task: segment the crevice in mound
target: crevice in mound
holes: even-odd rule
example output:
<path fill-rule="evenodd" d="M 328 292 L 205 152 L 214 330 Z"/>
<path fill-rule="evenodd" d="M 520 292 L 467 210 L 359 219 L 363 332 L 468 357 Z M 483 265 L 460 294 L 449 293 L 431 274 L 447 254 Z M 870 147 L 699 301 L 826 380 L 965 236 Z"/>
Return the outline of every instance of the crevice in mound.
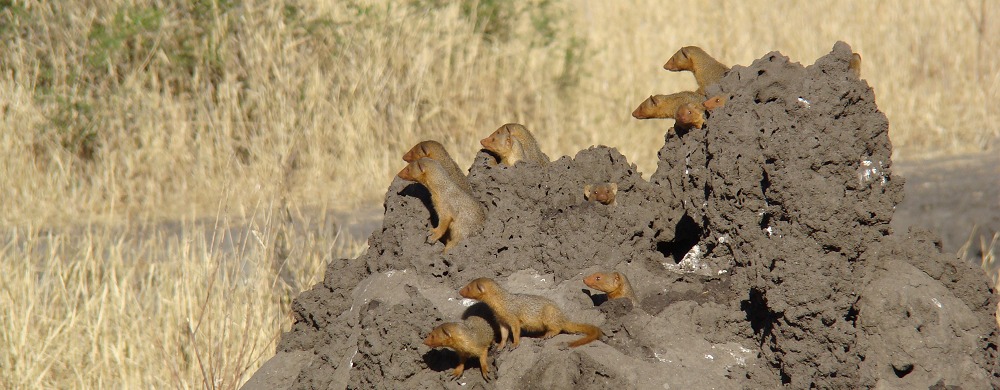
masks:
<path fill-rule="evenodd" d="M 773 328 L 780 315 L 770 310 L 763 293 L 761 290 L 754 288 L 749 291 L 747 300 L 741 301 L 741 309 L 746 315 L 746 320 L 750 322 L 751 328 L 755 335 L 759 336 L 759 345 L 763 346 L 767 338 L 772 335 Z"/>
<path fill-rule="evenodd" d="M 702 227 L 695 222 L 693 218 L 686 214 L 677 223 L 675 231 L 674 239 L 670 241 L 658 241 L 656 244 L 656 250 L 667 259 L 672 259 L 675 264 L 679 264 L 687 253 L 698 243 L 703 232 Z"/>

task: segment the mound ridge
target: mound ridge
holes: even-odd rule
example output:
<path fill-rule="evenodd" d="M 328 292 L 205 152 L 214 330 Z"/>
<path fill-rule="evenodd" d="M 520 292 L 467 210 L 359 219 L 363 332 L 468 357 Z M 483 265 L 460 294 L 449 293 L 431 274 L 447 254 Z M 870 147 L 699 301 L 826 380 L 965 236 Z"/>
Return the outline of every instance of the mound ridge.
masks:
<path fill-rule="evenodd" d="M 524 388 L 574 389 L 621 388 L 672 388 L 871 387 L 918 388 L 939 384 L 981 389 L 997 385 L 996 329 L 992 319 L 993 298 L 982 272 L 940 251 L 929 232 L 893 233 L 889 227 L 893 209 L 902 199 L 902 179 L 893 176 L 887 118 L 877 109 L 873 90 L 848 72 L 851 48 L 839 41 L 832 52 L 806 68 L 773 51 L 748 66 L 735 66 L 708 95 L 725 94 L 729 102 L 712 112 L 704 129 L 680 135 L 667 131 L 658 168 L 648 182 L 615 148 L 593 147 L 544 165 L 490 166 L 484 153 L 477 156 L 469 175 L 475 195 L 488 208 L 485 228 L 442 256 L 443 243 L 425 243 L 433 216 L 426 191 L 420 185 L 395 179 L 387 191 L 383 224 L 369 239 L 369 250 L 358 259 L 332 261 L 323 283 L 301 294 L 293 303 L 295 323 L 279 342 L 277 355 L 263 366 L 244 388 Z M 476 277 L 492 277 L 512 291 L 545 295 L 558 303 L 571 319 L 600 325 L 604 339 L 572 350 L 564 345 L 577 336 L 562 335 L 550 340 L 524 338 L 519 348 L 489 355 L 497 379 L 485 383 L 475 370 L 452 382 L 447 373 L 458 360 L 448 351 L 429 350 L 420 341 L 437 323 L 458 320 L 468 309 L 456 290 Z M 633 309 L 616 300 L 596 307 L 582 282 L 583 275 L 611 268 L 628 274 L 642 304 Z M 617 206 L 606 206 L 582 200 L 585 183 L 618 182 Z"/>

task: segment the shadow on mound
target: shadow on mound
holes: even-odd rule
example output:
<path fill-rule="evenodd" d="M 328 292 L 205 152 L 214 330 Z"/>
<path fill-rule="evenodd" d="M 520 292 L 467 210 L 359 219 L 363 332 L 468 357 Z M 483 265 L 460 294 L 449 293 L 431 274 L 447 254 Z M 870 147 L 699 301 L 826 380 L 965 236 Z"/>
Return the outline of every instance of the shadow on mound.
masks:
<path fill-rule="evenodd" d="M 851 48 L 839 42 L 831 53 L 805 68 L 774 51 L 746 67 L 736 65 L 708 95 L 726 94 L 728 104 L 712 112 L 703 130 L 666 135 L 658 169 L 647 182 L 616 149 L 596 146 L 545 165 L 490 166 L 484 153 L 478 156 L 469 173 L 475 196 L 488 208 L 485 229 L 442 256 L 443 243 L 426 244 L 431 212 L 403 181 L 395 179 L 386 195 L 384 225 L 369 238 L 370 250 L 358 259 L 332 262 L 323 283 L 300 295 L 293 304 L 296 323 L 279 343 L 277 356 L 263 366 L 245 387 L 456 388 L 469 384 L 479 388 L 680 388 L 865 387 L 921 388 L 939 384 L 985 389 L 998 383 L 992 296 L 980 271 L 936 249 L 928 232 L 893 235 L 888 223 L 902 196 L 902 181 L 893 175 L 887 119 L 877 108 L 873 90 L 847 70 Z M 599 324 L 606 336 L 600 341 L 570 350 L 564 344 L 577 336 L 561 335 L 549 340 L 526 338 L 517 350 L 491 351 L 490 360 L 498 379 L 487 383 L 474 370 L 451 382 L 446 359 L 436 359 L 429 369 L 422 338 L 438 323 L 458 320 L 465 308 L 456 290 L 476 277 L 493 277 L 512 291 L 545 295 L 558 303 L 571 319 Z M 596 301 L 583 292 L 582 276 L 602 268 L 627 272 L 642 303 L 637 309 L 612 300 L 595 309 Z M 618 182 L 617 206 L 582 201 L 583 185 L 596 182 Z"/>

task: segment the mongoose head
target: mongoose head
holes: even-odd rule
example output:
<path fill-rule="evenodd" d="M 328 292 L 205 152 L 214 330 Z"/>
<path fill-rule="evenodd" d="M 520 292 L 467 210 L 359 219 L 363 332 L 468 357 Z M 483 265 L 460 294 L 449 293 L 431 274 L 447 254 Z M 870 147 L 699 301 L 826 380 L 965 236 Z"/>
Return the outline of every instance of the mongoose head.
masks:
<path fill-rule="evenodd" d="M 849 69 L 856 77 L 860 78 L 861 64 L 862 60 L 860 54 L 856 53 L 852 53 L 851 59 L 849 63 Z"/>
<path fill-rule="evenodd" d="M 524 128 L 521 124 L 509 123 L 500 127 L 489 136 L 481 140 L 481 144 L 485 149 L 501 158 L 508 156 L 512 152 L 514 141 L 519 130 Z"/>
<path fill-rule="evenodd" d="M 487 278 L 477 278 L 458 291 L 463 298 L 481 300 L 482 297 L 495 293 L 499 287 L 494 280 Z"/>
<path fill-rule="evenodd" d="M 691 103 L 686 103 L 678 108 L 675 118 L 676 122 L 675 127 L 679 127 L 683 129 L 695 128 L 700 129 L 704 126 L 704 109 L 698 105 Z"/>
<path fill-rule="evenodd" d="M 418 182 L 426 185 L 427 181 L 427 177 L 434 174 L 435 170 L 440 170 L 442 169 L 436 161 L 425 157 L 409 163 L 409 164 L 400 171 L 397 175 L 400 179 Z"/>
<path fill-rule="evenodd" d="M 703 105 L 706 110 L 711 111 L 717 108 L 724 106 L 728 99 L 723 95 L 716 95 L 703 102 Z"/>
<path fill-rule="evenodd" d="M 632 116 L 637 119 L 669 118 L 665 108 L 669 105 L 664 100 L 668 97 L 665 95 L 651 95 L 646 99 L 632 112 Z"/>
<path fill-rule="evenodd" d="M 584 190 L 584 196 L 587 201 L 596 201 L 603 204 L 608 205 L 615 203 L 615 199 L 617 190 L 617 183 L 604 183 L 596 185 L 585 185 Z"/>
<path fill-rule="evenodd" d="M 671 71 L 682 71 L 686 70 L 690 71 L 694 70 L 694 62 L 693 57 L 705 52 L 697 46 L 686 46 L 678 50 L 664 65 L 664 69 Z"/>
<path fill-rule="evenodd" d="M 428 336 L 424 339 L 423 344 L 429 347 L 433 348 L 437 347 L 448 346 L 450 341 L 453 340 L 453 336 L 457 334 L 459 325 L 458 323 L 449 322 L 440 325 L 433 329 Z"/>
<path fill-rule="evenodd" d="M 428 158 L 437 159 L 446 156 L 450 157 L 446 150 L 444 148 L 439 142 L 432 140 L 426 140 L 428 141 L 423 141 L 415 145 L 403 156 L 403 160 L 407 162 L 412 162 L 421 158 L 428 157 Z"/>
<path fill-rule="evenodd" d="M 611 292 L 606 290 L 607 286 L 620 286 L 622 282 L 621 279 L 621 274 L 617 273 L 618 272 L 608 273 L 599 272 L 590 275 L 584 278 L 584 283 L 589 287 L 605 292 Z"/>

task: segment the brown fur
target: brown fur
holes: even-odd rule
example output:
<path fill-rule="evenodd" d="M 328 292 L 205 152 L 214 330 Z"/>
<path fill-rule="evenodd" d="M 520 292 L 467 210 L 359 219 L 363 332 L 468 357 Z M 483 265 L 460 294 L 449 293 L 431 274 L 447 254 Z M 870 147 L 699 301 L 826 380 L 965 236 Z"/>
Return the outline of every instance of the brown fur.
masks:
<path fill-rule="evenodd" d="M 472 193 L 471 185 L 467 177 L 462 171 L 444 147 L 439 142 L 432 140 L 427 140 L 419 143 L 414 146 L 403 156 L 403 160 L 407 162 L 412 162 L 421 158 L 429 158 L 439 162 L 446 171 L 451 179 L 470 194 Z"/>
<path fill-rule="evenodd" d="M 671 71 L 690 71 L 694 73 L 698 86 L 698 93 L 704 95 L 706 86 L 718 83 L 721 79 L 729 70 L 729 68 L 709 55 L 703 50 L 696 46 L 686 46 L 677 51 L 664 66 L 664 69 Z"/>
<path fill-rule="evenodd" d="M 860 54 L 856 53 L 852 53 L 851 59 L 849 63 L 849 70 L 859 79 L 861 75 L 861 66 L 862 60 Z"/>
<path fill-rule="evenodd" d="M 584 198 L 589 201 L 595 201 L 607 205 L 615 205 L 616 203 L 617 183 L 603 183 L 595 185 L 587 184 L 584 188 Z"/>
<path fill-rule="evenodd" d="M 464 366 L 467 359 L 473 357 L 478 358 L 483 378 L 488 381 L 489 366 L 487 360 L 489 348 L 493 342 L 495 337 L 494 329 L 487 320 L 477 316 L 471 316 L 460 322 L 450 322 L 442 324 L 432 330 L 423 343 L 431 348 L 444 347 L 454 350 L 458 355 L 460 360 L 452 374 L 456 378 L 461 377 L 464 371 Z"/>
<path fill-rule="evenodd" d="M 675 115 L 675 130 L 687 131 L 693 128 L 702 129 L 705 120 L 704 115 L 705 110 L 701 104 L 687 103 L 678 108 L 677 112 Z"/>
<path fill-rule="evenodd" d="M 724 106 L 727 102 L 727 98 L 723 95 L 717 95 L 710 98 L 703 102 L 703 106 L 706 110 L 711 111 Z"/>
<path fill-rule="evenodd" d="M 542 152 L 537 142 L 533 136 L 523 125 L 515 123 L 509 123 L 500 127 L 489 136 L 481 141 L 482 146 L 487 150 L 499 157 L 502 164 L 509 166 L 513 166 L 520 161 L 530 161 L 542 165 L 546 164 L 550 162 L 549 158 L 546 154 Z"/>
<path fill-rule="evenodd" d="M 461 240 L 470 235 L 481 231 L 485 220 L 485 210 L 479 202 L 450 178 L 441 164 L 431 158 L 421 158 L 410 163 L 397 174 L 404 180 L 417 181 L 426 187 L 430 193 L 433 206 L 438 216 L 438 227 L 431 229 L 430 242 L 439 240 L 448 232 L 448 237 L 445 247 L 444 252 L 458 244 Z"/>
<path fill-rule="evenodd" d="M 686 91 L 667 95 L 652 95 L 641 103 L 631 114 L 637 119 L 673 119 L 679 107 L 687 103 L 701 104 L 704 100 L 704 96 L 694 92 Z"/>
<path fill-rule="evenodd" d="M 479 278 L 474 280 L 460 290 L 461 297 L 482 301 L 490 307 L 499 326 L 501 336 L 499 350 L 504 347 L 509 331 L 513 339 L 513 348 L 518 347 L 520 340 L 521 329 L 531 332 L 544 332 L 543 338 L 550 338 L 562 332 L 581 334 L 586 336 L 569 344 L 570 347 L 577 347 L 598 339 L 602 334 L 601 329 L 593 325 L 568 321 L 563 313 L 554 302 L 546 298 L 535 295 L 509 293 L 498 285 L 494 280 L 487 278 Z"/>
<path fill-rule="evenodd" d="M 628 298 L 634 305 L 638 303 L 630 283 L 625 275 L 617 272 L 606 273 L 602 272 L 598 272 L 590 275 L 584 278 L 584 283 L 589 287 L 606 293 L 609 299 Z"/>

